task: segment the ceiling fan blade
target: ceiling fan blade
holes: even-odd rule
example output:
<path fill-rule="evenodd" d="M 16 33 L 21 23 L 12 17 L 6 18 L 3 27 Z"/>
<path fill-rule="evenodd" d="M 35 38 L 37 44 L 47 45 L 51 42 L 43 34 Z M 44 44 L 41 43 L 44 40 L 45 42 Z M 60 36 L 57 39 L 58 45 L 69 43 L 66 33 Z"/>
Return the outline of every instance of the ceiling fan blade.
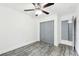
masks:
<path fill-rule="evenodd" d="M 31 3 L 34 5 L 35 7 L 35 3 Z"/>
<path fill-rule="evenodd" d="M 42 7 L 44 8 L 48 7 L 55 4 L 53 3 L 49 3 L 45 5 Z"/>
<path fill-rule="evenodd" d="M 37 3 L 37 5 L 41 7 L 40 3 Z"/>
<path fill-rule="evenodd" d="M 26 9 L 28 10 L 23 10 L 26 11 L 34 11 L 36 9 Z"/>
<path fill-rule="evenodd" d="M 43 13 L 48 14 L 49 14 L 49 12 L 42 10 Z"/>

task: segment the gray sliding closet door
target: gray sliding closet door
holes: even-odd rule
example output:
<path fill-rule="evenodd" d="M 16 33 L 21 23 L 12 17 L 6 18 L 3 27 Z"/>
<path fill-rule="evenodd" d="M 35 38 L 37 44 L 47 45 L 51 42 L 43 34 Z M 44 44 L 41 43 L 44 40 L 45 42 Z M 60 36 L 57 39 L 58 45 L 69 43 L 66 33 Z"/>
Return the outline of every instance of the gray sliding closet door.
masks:
<path fill-rule="evenodd" d="M 73 40 L 73 31 L 74 27 L 73 29 L 73 23 L 69 23 L 69 34 L 68 32 L 69 36 L 68 34 L 69 38 L 68 40 L 71 41 Z"/>
<path fill-rule="evenodd" d="M 54 21 L 48 21 L 44 22 L 41 22 L 40 25 L 40 41 L 42 41 L 50 44 L 54 44 Z"/>
<path fill-rule="evenodd" d="M 73 27 L 74 23 L 68 23 L 68 20 L 64 21 L 62 21 L 62 25 L 61 23 L 62 29 L 61 28 L 62 36 L 62 40 L 66 40 L 71 41 L 73 40 L 73 30 L 74 28 Z"/>
<path fill-rule="evenodd" d="M 62 40 L 68 40 L 68 21 L 62 21 L 61 28 Z"/>

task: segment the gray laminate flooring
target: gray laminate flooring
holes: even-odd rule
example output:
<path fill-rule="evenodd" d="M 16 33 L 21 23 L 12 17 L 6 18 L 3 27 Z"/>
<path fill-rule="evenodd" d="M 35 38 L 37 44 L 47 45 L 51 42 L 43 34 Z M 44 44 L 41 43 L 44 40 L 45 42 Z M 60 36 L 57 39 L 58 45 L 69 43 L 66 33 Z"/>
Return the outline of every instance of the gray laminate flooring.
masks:
<path fill-rule="evenodd" d="M 0 55 L 1 56 L 77 56 L 76 52 L 74 51 L 72 47 L 64 45 L 60 45 L 57 47 L 56 47 L 52 45 L 46 44 L 48 43 L 40 42 L 37 42 L 30 44 L 19 48 L 5 53 Z"/>

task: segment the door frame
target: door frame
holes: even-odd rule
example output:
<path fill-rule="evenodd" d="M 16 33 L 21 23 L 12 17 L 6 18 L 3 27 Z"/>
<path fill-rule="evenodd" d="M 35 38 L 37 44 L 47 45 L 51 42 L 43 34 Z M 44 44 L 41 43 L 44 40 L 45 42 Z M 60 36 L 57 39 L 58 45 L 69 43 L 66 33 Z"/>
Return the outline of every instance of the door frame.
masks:
<path fill-rule="evenodd" d="M 68 20 L 68 22 L 71 18 L 72 20 L 72 16 L 64 18 L 61 18 L 60 25 L 60 36 L 61 40 L 60 38 L 60 44 L 63 44 L 68 45 L 74 47 L 74 24 L 73 27 L 73 34 L 72 39 L 73 37 L 72 41 L 64 40 L 62 40 L 62 32 L 61 34 L 62 30 L 61 31 L 62 27 L 62 24 L 61 26 L 62 22 L 63 21 Z"/>
<path fill-rule="evenodd" d="M 39 41 L 40 39 L 40 22 L 50 21 L 54 21 L 54 46 L 58 46 L 59 45 L 59 41 L 58 38 L 59 40 L 58 35 L 59 31 L 58 30 L 58 20 L 56 15 L 52 17 L 49 17 L 52 19 L 45 19 L 40 21 L 39 24 Z"/>

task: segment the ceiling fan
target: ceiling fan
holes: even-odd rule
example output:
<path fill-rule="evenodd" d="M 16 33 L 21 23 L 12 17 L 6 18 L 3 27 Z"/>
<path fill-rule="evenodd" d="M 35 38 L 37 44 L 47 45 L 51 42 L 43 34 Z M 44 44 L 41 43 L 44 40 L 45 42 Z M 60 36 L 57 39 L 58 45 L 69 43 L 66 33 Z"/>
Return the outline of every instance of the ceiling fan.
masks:
<path fill-rule="evenodd" d="M 44 13 L 48 15 L 50 13 L 44 10 L 43 9 L 48 7 L 52 5 L 54 5 L 54 3 L 48 3 L 43 6 L 42 8 L 41 3 L 32 3 L 35 8 L 36 9 L 26 9 L 28 10 L 25 9 L 24 11 L 36 11 L 35 14 L 37 16 L 41 14 L 42 13 Z"/>

